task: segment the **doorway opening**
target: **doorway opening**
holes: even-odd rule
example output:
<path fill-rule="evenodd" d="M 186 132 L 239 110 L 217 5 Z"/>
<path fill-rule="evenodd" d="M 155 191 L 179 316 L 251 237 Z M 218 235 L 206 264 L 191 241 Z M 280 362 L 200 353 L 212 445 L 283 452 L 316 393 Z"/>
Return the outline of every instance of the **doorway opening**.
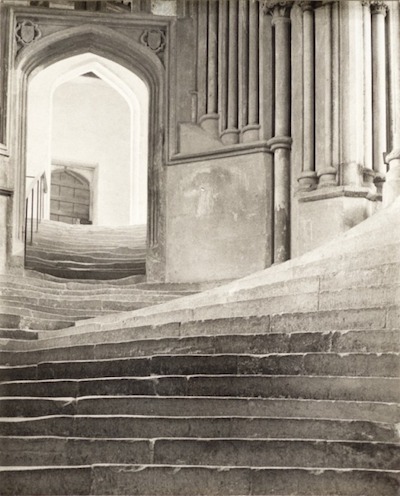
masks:
<path fill-rule="evenodd" d="M 27 125 L 26 195 L 35 188 L 34 182 L 45 176 L 48 187 L 46 196 L 41 200 L 43 219 L 47 224 L 47 237 L 52 222 L 74 225 L 85 225 L 94 232 L 97 227 L 103 234 L 107 231 L 111 244 L 116 236 L 122 241 L 121 229 L 126 228 L 125 243 L 131 243 L 134 229 L 143 244 L 140 251 L 145 260 L 147 223 L 148 183 L 148 137 L 149 91 L 143 80 L 123 66 L 97 55 L 86 53 L 55 62 L 33 76 L 28 86 Z M 25 226 L 39 226 L 41 222 L 31 222 L 27 215 Z M 61 233 L 58 224 L 55 233 Z M 32 232 L 28 239 L 34 239 Z M 37 212 L 28 208 L 27 212 Z"/>
<path fill-rule="evenodd" d="M 50 188 L 50 220 L 72 224 L 92 224 L 90 208 L 91 198 L 89 181 L 81 175 L 66 168 L 60 169 L 52 170 Z"/>

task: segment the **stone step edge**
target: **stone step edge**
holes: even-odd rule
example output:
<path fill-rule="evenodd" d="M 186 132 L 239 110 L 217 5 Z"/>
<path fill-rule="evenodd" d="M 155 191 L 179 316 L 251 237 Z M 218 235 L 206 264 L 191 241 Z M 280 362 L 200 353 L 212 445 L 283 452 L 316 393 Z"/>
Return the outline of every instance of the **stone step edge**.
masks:
<path fill-rule="evenodd" d="M 207 334 L 179 334 L 162 337 L 158 336 L 140 337 L 132 340 L 133 336 L 129 336 L 124 339 L 118 339 L 116 335 L 116 340 L 100 342 L 73 342 L 59 346 L 58 341 L 70 337 L 69 334 L 57 336 L 52 335 L 58 331 L 48 330 L 38 330 L 30 331 L 38 334 L 38 339 L 32 340 L 8 339 L 4 338 L 0 343 L 6 344 L 5 348 L 0 347 L 0 352 L 31 353 L 48 351 L 60 349 L 70 350 L 79 347 L 93 348 L 103 345 L 115 345 L 139 343 L 143 341 L 156 341 L 160 342 L 168 340 L 175 340 L 178 342 L 185 339 L 208 339 L 216 337 L 238 336 L 245 337 L 252 336 L 256 338 L 265 336 L 298 335 L 302 334 L 306 335 L 313 334 L 317 335 L 336 334 L 340 334 L 344 335 L 353 332 L 375 333 L 400 331 L 399 329 L 383 329 L 379 328 L 373 329 L 360 329 L 348 330 L 312 331 L 268 331 L 264 333 L 237 333 L 233 334 L 229 333 Z M 119 329 L 122 332 L 130 329 L 137 330 L 148 326 L 139 326 L 135 328 L 130 327 Z M 20 346 L 21 344 L 29 344 L 29 349 Z M 91 334 L 94 332 L 90 331 L 83 334 Z M 104 330 L 98 332 L 110 332 Z M 160 324 L 164 326 L 170 324 Z M 45 346 L 50 344 L 54 346 Z M 71 334 L 72 337 L 76 334 Z"/>
<path fill-rule="evenodd" d="M 119 376 L 111 377 L 105 376 L 86 378 L 72 379 L 68 378 L 64 379 L 41 379 L 25 380 L 3 381 L 0 383 L 1 385 L 10 384 L 17 384 L 53 383 L 78 382 L 103 381 L 127 380 L 144 381 L 157 381 L 158 379 L 195 378 L 207 378 L 211 379 L 216 378 L 259 378 L 281 378 L 310 379 L 314 380 L 321 379 L 353 379 L 364 382 L 370 379 L 374 379 L 382 381 L 399 382 L 400 386 L 400 377 L 365 376 L 343 376 L 321 375 L 304 375 L 282 374 L 171 374 L 161 375 L 160 374 L 147 376 Z M 190 399 L 192 396 L 181 395 Z M 153 397 L 151 394 L 147 397 Z"/>
<path fill-rule="evenodd" d="M 356 418 L 350 418 L 308 417 L 287 417 L 283 416 L 259 415 L 197 415 L 189 417 L 185 415 L 150 415 L 128 414 L 119 414 L 55 414 L 32 417 L 0 417 L 0 423 L 10 424 L 33 423 L 38 421 L 64 419 L 69 419 L 73 420 L 80 419 L 109 420 L 124 419 L 167 420 L 186 421 L 190 419 L 190 421 L 203 420 L 228 420 L 232 419 L 253 420 L 275 420 L 284 421 L 327 422 L 348 424 L 361 423 L 367 423 L 392 429 L 397 427 L 390 422 L 374 421 Z M 68 437 L 66 436 L 38 436 L 41 437 Z M 162 438 L 171 438 L 169 435 Z M 43 399 L 40 397 L 35 397 L 35 399 Z M 28 437 L 26 436 L 14 436 L 17 437 Z M 216 439 L 214 438 L 203 438 L 206 439 Z M 273 438 L 263 438 L 267 440 Z M 0 436 L 1 437 L 10 437 L 10 436 Z M 353 402 L 357 404 L 362 402 Z M 279 438 L 283 440 L 288 438 Z M 400 443 L 390 443 L 393 444 L 400 444 Z M 365 440 L 362 442 L 370 442 Z"/>
<path fill-rule="evenodd" d="M 183 354 L 167 353 L 159 353 L 148 355 L 92 359 L 50 360 L 40 361 L 34 364 L 18 365 L 0 365 L 0 370 L 5 370 L 25 368 L 33 368 L 39 365 L 57 363 L 99 363 L 118 362 L 125 361 L 125 362 L 138 360 L 139 361 L 162 357 L 169 357 L 167 358 L 179 357 L 208 358 L 234 357 L 245 358 L 253 357 L 257 358 L 274 357 L 298 357 L 314 355 L 319 356 L 336 356 L 340 357 L 355 356 L 374 356 L 378 357 L 385 356 L 395 356 L 400 357 L 400 352 L 361 352 L 357 351 L 341 352 L 322 352 L 306 351 L 308 352 L 270 353 L 192 353 L 188 352 Z"/>
<path fill-rule="evenodd" d="M 13 439 L 18 440 L 46 440 L 53 439 L 57 440 L 90 441 L 94 440 L 105 441 L 113 441 L 148 442 L 150 446 L 154 445 L 157 441 L 169 441 L 174 442 L 187 441 L 195 444 L 199 441 L 222 442 L 243 441 L 254 444 L 260 442 L 266 443 L 279 442 L 287 444 L 297 443 L 346 445 L 353 444 L 371 446 L 369 445 L 377 446 L 400 447 L 400 442 L 394 442 L 367 440 L 349 440 L 314 438 L 261 438 L 231 437 L 198 437 L 194 438 L 186 437 L 178 437 L 162 436 L 151 438 L 127 437 L 121 438 L 107 437 L 101 438 L 70 436 L 55 436 L 57 435 L 45 436 L 37 435 L 17 436 L 13 435 L 9 436 L 0 435 L 0 440 L 5 439 L 9 440 Z"/>
<path fill-rule="evenodd" d="M 222 466 L 218 465 L 189 465 L 185 464 L 179 465 L 155 464 L 121 464 L 106 463 L 102 464 L 80 465 L 68 466 L 70 465 L 27 466 L 18 466 L 8 467 L 0 466 L 0 472 L 39 471 L 39 470 L 82 469 L 109 467 L 133 469 L 137 468 L 136 472 L 148 468 L 170 468 L 173 470 L 177 470 L 185 468 L 202 468 L 216 470 L 232 470 L 245 468 L 254 471 L 259 471 L 264 469 L 278 471 L 301 470 L 309 472 L 336 472 L 340 473 L 353 472 L 360 472 L 387 473 L 400 475 L 400 470 L 395 470 L 391 469 L 387 470 L 367 468 L 331 468 L 317 466 L 313 467 L 304 467 L 300 466 L 287 468 L 288 467 L 261 466 L 255 467 L 251 466 L 227 465 Z"/>

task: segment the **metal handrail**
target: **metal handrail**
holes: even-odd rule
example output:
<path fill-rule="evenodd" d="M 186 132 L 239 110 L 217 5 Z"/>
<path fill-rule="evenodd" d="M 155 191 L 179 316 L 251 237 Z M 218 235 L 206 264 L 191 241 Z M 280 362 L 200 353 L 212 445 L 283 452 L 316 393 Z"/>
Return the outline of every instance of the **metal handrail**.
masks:
<path fill-rule="evenodd" d="M 34 231 L 37 232 L 41 221 L 44 217 L 44 198 L 48 191 L 48 184 L 46 172 L 44 171 L 35 177 L 31 182 L 27 191 L 25 202 L 25 214 L 24 231 L 23 235 L 24 239 L 24 250 L 26 256 L 26 249 L 28 244 L 33 245 L 33 237 Z"/>

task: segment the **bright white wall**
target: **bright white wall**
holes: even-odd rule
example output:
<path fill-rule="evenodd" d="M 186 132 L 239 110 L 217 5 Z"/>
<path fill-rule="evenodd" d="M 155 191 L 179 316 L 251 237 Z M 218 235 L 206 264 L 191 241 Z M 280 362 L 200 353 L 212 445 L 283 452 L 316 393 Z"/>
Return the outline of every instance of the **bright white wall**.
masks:
<path fill-rule="evenodd" d="M 97 164 L 98 171 L 97 192 L 97 200 L 94 212 L 94 223 L 104 225 L 120 225 L 129 224 L 131 220 L 130 215 L 132 190 L 130 186 L 131 168 L 131 112 L 125 99 L 106 83 L 100 79 L 80 76 L 62 84 L 55 90 L 53 98 L 52 133 L 51 150 L 53 159 L 58 163 Z"/>
<path fill-rule="evenodd" d="M 27 167 L 27 175 L 35 176 L 45 169 L 50 178 L 52 161 L 77 163 L 85 159 L 89 164 L 98 163 L 98 172 L 99 186 L 96 203 L 100 209 L 95 214 L 96 223 L 104 225 L 143 224 L 147 219 L 148 110 L 149 103 L 148 90 L 144 82 L 137 76 L 123 67 L 99 56 L 87 53 L 69 58 L 56 63 L 40 72 L 30 80 L 28 90 Z M 90 105 L 95 115 L 91 127 L 84 113 L 84 106 L 88 111 Z M 128 174 L 123 173 L 122 161 L 129 154 Z M 93 72 L 102 79 L 77 77 L 87 72 Z M 73 107 L 77 107 L 78 114 L 82 117 L 79 121 L 72 117 Z M 88 90 L 87 85 L 91 85 L 93 81 L 97 81 L 96 93 Z M 101 138 L 94 138 L 93 126 L 100 132 Z M 68 145 L 68 140 L 78 139 L 76 144 Z M 102 111 L 98 104 L 100 100 L 105 106 Z M 126 123 L 127 107 L 130 122 Z M 100 120 L 100 115 L 106 115 L 106 120 Z M 129 152 L 123 147 L 129 142 Z M 46 214 L 49 215 L 49 197 Z M 121 193 L 121 183 L 126 193 Z M 99 95 L 94 105 L 95 94 Z M 110 138 L 116 138 L 115 145 Z M 91 147 L 95 143 L 95 152 Z M 118 195 L 113 194 L 118 188 Z M 81 81 L 88 79 L 92 82 Z M 98 154 L 99 159 L 93 158 Z"/>

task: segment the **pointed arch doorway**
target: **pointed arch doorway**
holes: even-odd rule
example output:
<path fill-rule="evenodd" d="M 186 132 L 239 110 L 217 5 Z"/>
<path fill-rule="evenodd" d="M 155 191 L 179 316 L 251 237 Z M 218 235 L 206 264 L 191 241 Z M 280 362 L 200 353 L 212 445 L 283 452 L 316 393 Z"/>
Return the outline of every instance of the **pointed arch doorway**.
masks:
<path fill-rule="evenodd" d="M 148 181 L 146 190 L 147 198 L 148 240 L 147 245 L 146 270 L 148 280 L 161 281 L 165 279 L 165 243 L 164 236 L 165 213 L 164 215 L 165 193 L 161 187 L 164 182 L 163 159 L 163 144 L 161 130 L 163 126 L 164 115 L 163 106 L 164 99 L 162 90 L 165 70 L 162 64 L 155 54 L 138 43 L 104 26 L 91 26 L 87 25 L 68 29 L 39 40 L 34 47 L 27 47 L 16 60 L 18 66 L 14 83 L 16 87 L 15 96 L 15 107 L 21 110 L 17 112 L 13 127 L 16 139 L 15 161 L 19 166 L 16 171 L 18 188 L 13 215 L 16 220 L 13 224 L 16 229 L 13 239 L 19 239 L 24 217 L 23 200 L 25 196 L 26 178 L 26 166 L 28 159 L 26 134 L 24 130 L 28 114 L 26 96 L 31 79 L 57 64 L 79 56 L 101 58 L 114 64 L 121 71 L 127 71 L 131 76 L 139 78 L 145 86 L 148 93 L 149 123 L 148 130 L 148 155 L 146 163 L 147 171 L 146 177 Z M 93 67 L 86 66 L 85 70 L 93 71 Z M 116 90 L 122 87 L 116 88 L 115 81 L 110 82 Z M 124 78 L 117 77 L 120 82 L 125 83 Z M 81 75 L 82 67 L 78 67 Z"/>

